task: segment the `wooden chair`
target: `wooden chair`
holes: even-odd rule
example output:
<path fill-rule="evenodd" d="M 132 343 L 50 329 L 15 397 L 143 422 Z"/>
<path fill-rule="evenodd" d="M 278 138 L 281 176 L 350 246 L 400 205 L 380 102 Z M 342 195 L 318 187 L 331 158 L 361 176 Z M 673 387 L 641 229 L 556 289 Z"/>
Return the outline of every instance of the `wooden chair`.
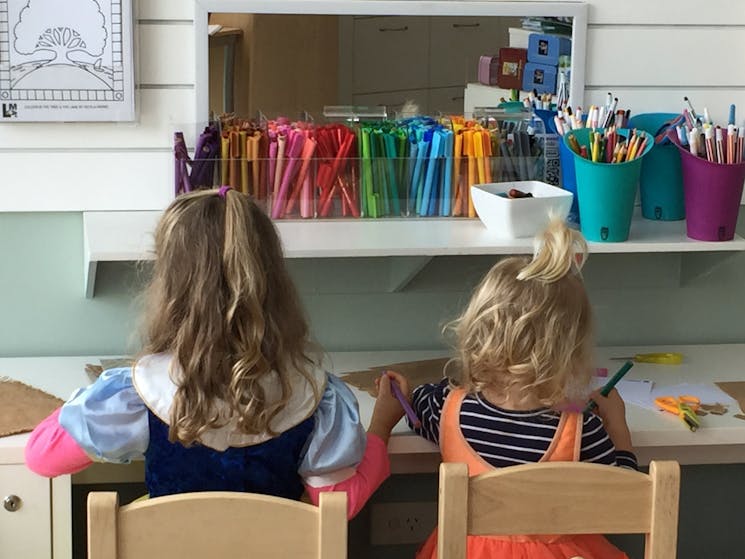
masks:
<path fill-rule="evenodd" d="M 466 464 L 444 463 L 440 465 L 438 528 L 438 559 L 466 559 L 466 535 L 589 534 L 620 534 L 645 533 L 645 559 L 674 559 L 676 555 L 680 470 L 677 461 L 652 461 L 649 475 L 624 469 L 586 463 L 552 462 L 523 465 L 496 470 L 469 479 Z"/>
<path fill-rule="evenodd" d="M 347 555 L 347 509 L 345 493 L 321 493 L 319 507 L 299 502 L 265 495 L 228 492 L 210 492 L 190 493 L 150 499 L 119 508 L 117 492 L 91 492 L 88 497 L 88 559 L 182 559 L 214 557 L 278 559 L 287 557 L 309 559 L 345 559 Z"/>

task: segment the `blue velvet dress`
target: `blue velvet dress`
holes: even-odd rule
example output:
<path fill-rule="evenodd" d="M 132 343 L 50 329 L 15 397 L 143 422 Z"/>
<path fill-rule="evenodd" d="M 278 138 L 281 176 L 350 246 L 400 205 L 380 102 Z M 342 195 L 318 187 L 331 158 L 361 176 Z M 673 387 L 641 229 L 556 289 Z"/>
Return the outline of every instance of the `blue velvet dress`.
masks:
<path fill-rule="evenodd" d="M 195 491 L 230 491 L 259 493 L 299 500 L 304 490 L 301 476 L 298 471 L 308 439 L 314 428 L 314 419 L 310 418 L 276 437 L 257 445 L 242 447 L 233 447 L 220 451 L 196 444 L 189 447 L 168 441 L 169 427 L 149 410 L 148 414 L 149 432 L 149 444 L 145 454 L 146 484 L 151 497 Z"/>
<path fill-rule="evenodd" d="M 61 408 L 59 423 L 94 461 L 119 463 L 145 459 L 146 483 L 151 496 L 200 491 L 228 491 L 253 492 L 297 499 L 302 495 L 305 481 L 316 487 L 333 484 L 351 475 L 364 454 L 366 443 L 365 431 L 361 424 L 356 399 L 347 386 L 333 375 L 316 372 L 325 385 L 319 402 L 311 401 L 309 409 L 301 410 L 288 404 L 279 414 L 285 414 L 285 428 L 275 436 L 264 434 L 248 442 L 228 427 L 189 447 L 168 441 L 169 426 L 162 418 L 167 418 L 174 390 L 165 383 L 161 392 L 158 386 L 146 396 L 141 396 L 134 386 L 132 368 L 118 368 L 105 371 L 95 383 L 75 393 Z M 164 367 L 168 359 L 162 358 L 153 367 Z"/>

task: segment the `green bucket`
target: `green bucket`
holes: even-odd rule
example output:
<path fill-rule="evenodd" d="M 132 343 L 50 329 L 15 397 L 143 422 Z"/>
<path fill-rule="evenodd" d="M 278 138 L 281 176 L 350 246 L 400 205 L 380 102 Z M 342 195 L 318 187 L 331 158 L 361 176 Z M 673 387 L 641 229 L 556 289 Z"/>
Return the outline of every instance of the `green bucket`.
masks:
<path fill-rule="evenodd" d="M 594 162 L 574 153 L 581 231 L 587 240 L 599 242 L 622 242 L 628 240 L 643 158 L 650 151 L 654 144 L 653 138 L 647 132 L 636 132 L 647 137 L 647 144 L 643 153 L 631 161 L 620 163 L 604 163 Z M 578 129 L 564 136 L 564 141 L 568 143 L 569 136 L 574 135 L 581 145 L 588 146 L 591 129 Z M 628 138 L 630 130 L 617 130 L 618 135 Z"/>

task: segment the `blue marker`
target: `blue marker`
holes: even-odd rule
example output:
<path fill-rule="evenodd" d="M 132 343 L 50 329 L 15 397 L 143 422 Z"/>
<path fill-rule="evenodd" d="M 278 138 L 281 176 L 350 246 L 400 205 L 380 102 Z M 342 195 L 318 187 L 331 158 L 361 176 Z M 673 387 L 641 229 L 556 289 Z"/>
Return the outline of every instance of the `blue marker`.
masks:
<path fill-rule="evenodd" d="M 423 132 L 419 145 L 419 150 L 417 164 L 417 169 L 420 171 L 416 178 L 415 211 L 421 216 L 422 199 L 427 171 L 427 163 L 433 139 L 434 130 L 428 129 Z"/>
<path fill-rule="evenodd" d="M 454 138 L 452 131 L 447 130 L 445 138 L 446 140 L 444 153 L 445 157 L 445 165 L 443 181 L 444 185 L 443 190 L 440 216 L 450 216 L 451 212 L 452 170 L 453 160 Z"/>
<path fill-rule="evenodd" d="M 730 125 L 734 125 L 735 123 L 735 113 L 736 109 L 734 104 L 731 104 L 729 110 L 729 117 L 728 124 Z"/>
<path fill-rule="evenodd" d="M 430 202 L 430 197 L 432 194 L 432 188 L 434 180 L 437 161 L 440 155 L 441 133 L 438 129 L 433 132 L 430 148 L 430 156 L 425 179 L 424 188 L 421 199 L 417 198 L 418 206 L 418 214 L 421 216 L 426 216 L 429 214 Z"/>

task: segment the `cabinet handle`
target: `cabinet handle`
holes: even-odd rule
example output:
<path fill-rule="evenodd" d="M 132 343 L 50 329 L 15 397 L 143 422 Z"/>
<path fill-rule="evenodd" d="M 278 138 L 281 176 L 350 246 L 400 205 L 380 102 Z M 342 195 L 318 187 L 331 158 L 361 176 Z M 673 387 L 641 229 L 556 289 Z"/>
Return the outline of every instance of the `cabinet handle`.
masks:
<path fill-rule="evenodd" d="M 451 101 L 453 101 L 464 100 L 464 96 L 454 96 L 456 97 L 451 97 Z"/>
<path fill-rule="evenodd" d="M 11 494 L 11 495 L 6 496 L 3 502 L 4 507 L 6 511 L 13 512 L 17 511 L 21 507 L 22 501 L 20 497 Z"/>
<path fill-rule="evenodd" d="M 381 32 L 401 32 L 406 31 L 408 30 L 408 26 L 404 26 L 402 27 L 393 28 L 389 27 L 379 28 L 380 33 Z"/>
<path fill-rule="evenodd" d="M 476 22 L 478 23 L 464 24 L 460 24 L 456 23 L 452 24 L 452 27 L 456 29 L 461 28 L 476 28 L 480 26 L 480 23 Z"/>

